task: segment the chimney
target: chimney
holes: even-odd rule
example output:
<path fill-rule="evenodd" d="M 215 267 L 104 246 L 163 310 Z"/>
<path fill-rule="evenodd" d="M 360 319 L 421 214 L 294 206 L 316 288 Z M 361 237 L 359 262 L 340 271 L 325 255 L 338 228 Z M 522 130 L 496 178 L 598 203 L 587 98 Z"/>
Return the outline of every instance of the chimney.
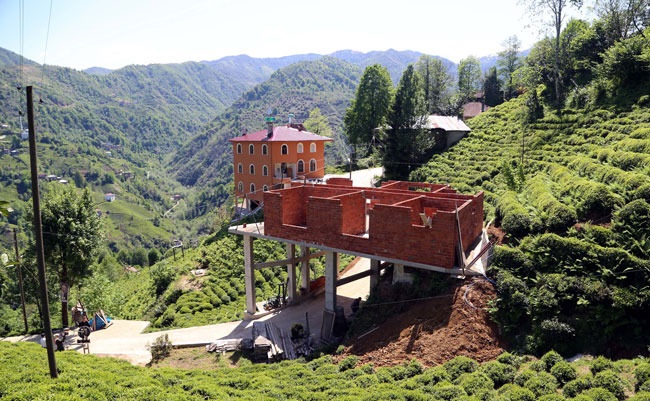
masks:
<path fill-rule="evenodd" d="M 293 112 L 292 114 L 291 112 L 288 116 L 288 124 L 290 127 L 293 121 L 294 115 Z"/>
<path fill-rule="evenodd" d="M 267 129 L 267 137 L 269 137 L 269 138 L 273 136 L 274 124 L 275 118 L 273 117 L 268 117 L 264 120 L 266 121 Z"/>

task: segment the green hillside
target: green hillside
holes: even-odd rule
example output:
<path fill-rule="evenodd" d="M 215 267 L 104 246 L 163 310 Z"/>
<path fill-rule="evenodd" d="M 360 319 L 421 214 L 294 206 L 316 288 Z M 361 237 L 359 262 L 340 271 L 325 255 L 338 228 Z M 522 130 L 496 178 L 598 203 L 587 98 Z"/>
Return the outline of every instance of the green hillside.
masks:
<path fill-rule="evenodd" d="M 480 364 L 466 357 L 457 357 L 440 366 L 425 368 L 416 361 L 406 362 L 402 366 L 375 368 L 370 364 L 358 366 L 356 357 L 352 356 L 335 363 L 329 355 L 309 361 L 288 361 L 277 364 L 251 364 L 247 359 L 234 355 L 230 358 L 215 356 L 214 369 L 180 369 L 135 367 L 124 361 L 71 352 L 57 352 L 58 379 L 50 379 L 44 350 L 38 344 L 13 344 L 0 341 L 0 373 L 4 379 L 0 383 L 0 398 L 10 401 L 43 399 L 56 400 L 86 399 L 93 400 L 226 400 L 275 400 L 280 399 L 313 400 L 440 400 L 563 400 L 568 399 L 591 400 L 650 400 L 650 364 L 643 358 L 613 362 L 604 358 L 584 359 L 572 363 L 566 362 L 556 353 L 549 353 L 534 361 L 504 353 L 496 361 Z M 228 363 L 236 363 L 237 369 L 229 368 Z"/>

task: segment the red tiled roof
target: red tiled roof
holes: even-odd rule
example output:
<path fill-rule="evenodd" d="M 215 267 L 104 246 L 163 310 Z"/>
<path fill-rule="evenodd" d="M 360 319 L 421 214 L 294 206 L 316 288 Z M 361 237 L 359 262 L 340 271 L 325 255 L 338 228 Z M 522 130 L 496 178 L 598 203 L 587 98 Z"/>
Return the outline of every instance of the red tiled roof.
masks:
<path fill-rule="evenodd" d="M 471 118 L 476 116 L 480 114 L 484 111 L 488 110 L 488 106 L 484 105 L 480 102 L 470 102 L 463 105 L 463 117 L 466 118 Z"/>
<path fill-rule="evenodd" d="M 265 129 L 230 139 L 231 142 L 266 142 L 279 141 L 283 142 L 300 141 L 332 141 L 332 139 L 327 137 L 318 135 L 310 132 L 285 125 L 278 125 L 273 128 L 273 135 L 269 138 L 267 129 Z"/>

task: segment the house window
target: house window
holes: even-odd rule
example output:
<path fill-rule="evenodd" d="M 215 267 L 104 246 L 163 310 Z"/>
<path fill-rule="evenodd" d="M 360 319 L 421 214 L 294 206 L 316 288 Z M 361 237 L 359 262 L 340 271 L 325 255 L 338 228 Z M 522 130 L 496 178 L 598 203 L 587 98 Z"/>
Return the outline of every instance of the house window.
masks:
<path fill-rule="evenodd" d="M 262 145 L 262 153 L 263 155 L 267 155 L 268 153 L 268 149 L 266 144 Z"/>
<path fill-rule="evenodd" d="M 262 175 L 264 176 L 268 176 L 268 167 L 265 165 L 263 165 Z"/>
<path fill-rule="evenodd" d="M 255 184 L 253 183 L 251 183 L 250 186 L 250 193 L 254 193 L 256 190 Z"/>
<path fill-rule="evenodd" d="M 237 153 L 240 154 L 242 153 L 242 146 L 241 144 L 237 144 Z"/>
<path fill-rule="evenodd" d="M 254 154 L 254 146 L 255 145 L 251 144 L 249 146 L 249 154 L 252 154 L 250 155 Z"/>
<path fill-rule="evenodd" d="M 288 153 L 288 145 L 284 144 L 281 147 L 281 154 L 283 155 L 287 155 Z"/>
<path fill-rule="evenodd" d="M 266 192 L 269 190 L 268 185 L 264 185 L 263 187 L 263 191 Z"/>
<path fill-rule="evenodd" d="M 304 164 L 303 160 L 299 160 L 297 169 L 298 173 L 304 173 Z"/>
<path fill-rule="evenodd" d="M 315 153 L 316 151 L 316 143 L 311 143 L 310 146 L 310 151 L 311 153 Z"/>
<path fill-rule="evenodd" d="M 297 153 L 303 153 L 303 145 L 302 143 L 298 143 L 297 148 Z"/>
<path fill-rule="evenodd" d="M 238 184 L 238 190 L 239 192 L 243 192 L 243 182 L 240 181 Z"/>
<path fill-rule="evenodd" d="M 243 166 L 240 162 L 238 165 L 238 173 L 241 173 L 239 174 L 243 173 Z"/>
<path fill-rule="evenodd" d="M 310 162 L 310 172 L 315 172 L 317 167 L 316 161 L 315 159 L 311 159 Z"/>
<path fill-rule="evenodd" d="M 249 167 L 249 171 L 251 175 L 254 175 L 255 173 L 255 167 L 252 163 Z"/>

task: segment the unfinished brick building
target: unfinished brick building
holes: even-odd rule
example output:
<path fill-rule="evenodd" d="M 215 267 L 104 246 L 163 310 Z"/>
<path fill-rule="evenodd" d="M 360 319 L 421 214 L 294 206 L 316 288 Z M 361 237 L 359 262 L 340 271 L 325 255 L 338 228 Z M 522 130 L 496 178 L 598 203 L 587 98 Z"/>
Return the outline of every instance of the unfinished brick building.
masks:
<path fill-rule="evenodd" d="M 309 259 L 324 255 L 326 256 L 325 310 L 334 311 L 336 306 L 336 286 L 369 275 L 371 288 L 378 282 L 381 262 L 387 262 L 395 266 L 394 274 L 408 276 L 404 269 L 410 267 L 463 276 L 480 273 L 476 266 L 483 266 L 484 252 L 489 243 L 483 227 L 483 191 L 473 195 L 463 195 L 446 185 L 394 181 L 384 183 L 380 188 L 354 187 L 349 179 L 329 179 L 327 184 L 302 184 L 294 182 L 291 187 L 264 192 L 264 222 L 260 224 L 235 226 L 228 232 L 244 236 L 247 310 L 250 316 L 256 314 L 254 270 L 271 266 L 286 265 L 288 269 L 288 299 L 297 300 L 296 268 L 301 265 L 302 289 L 309 289 Z M 287 259 L 274 262 L 254 263 L 252 240 L 262 238 L 284 242 L 287 246 Z M 370 271 L 345 279 L 338 279 L 338 252 L 370 258 Z M 302 247 L 302 255 L 296 255 L 296 246 Z M 320 252 L 310 253 L 310 248 L 316 248 Z"/>
<path fill-rule="evenodd" d="M 483 225 L 483 192 L 473 195 L 461 195 L 447 185 L 393 181 L 386 183 L 380 188 L 363 188 L 333 185 L 303 185 L 281 190 L 270 191 L 264 194 L 265 209 L 264 230 L 265 235 L 376 256 L 400 260 L 447 269 L 462 266 L 459 260 L 461 243 L 463 252 L 468 251 L 481 234 Z"/>

